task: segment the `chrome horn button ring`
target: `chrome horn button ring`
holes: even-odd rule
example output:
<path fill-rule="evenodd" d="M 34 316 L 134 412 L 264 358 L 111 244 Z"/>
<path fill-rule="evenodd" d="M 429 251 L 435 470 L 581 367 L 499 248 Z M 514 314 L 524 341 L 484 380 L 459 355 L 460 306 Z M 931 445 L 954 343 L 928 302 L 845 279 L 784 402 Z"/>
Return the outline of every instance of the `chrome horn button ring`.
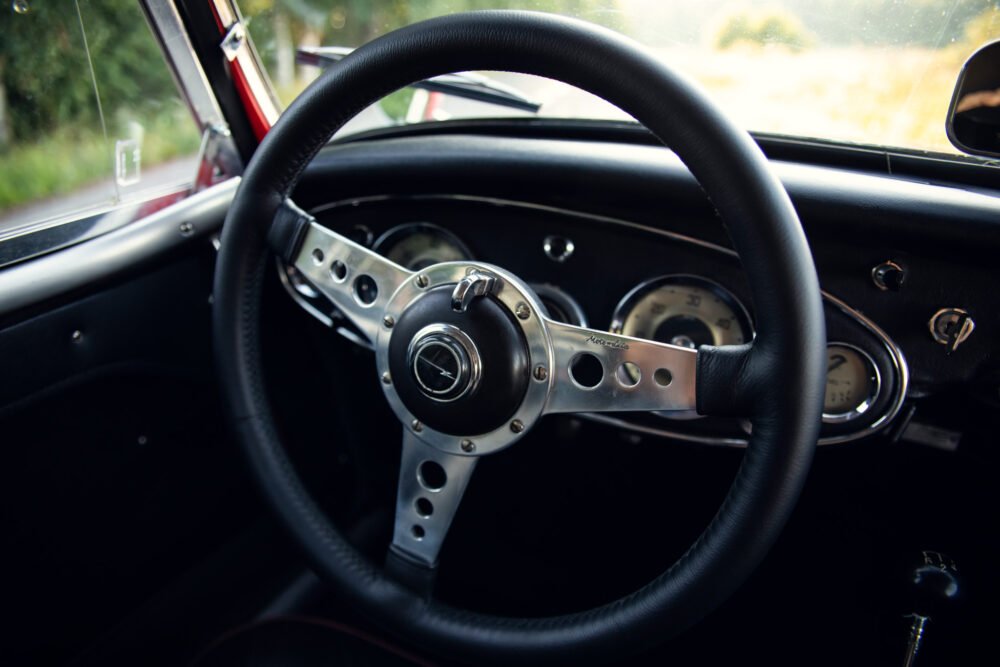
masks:
<path fill-rule="evenodd" d="M 381 384 L 389 405 L 400 420 L 419 439 L 444 452 L 461 456 L 478 456 L 493 453 L 513 444 L 527 433 L 543 412 L 552 379 L 548 377 L 541 381 L 532 376 L 532 368 L 551 366 L 548 335 L 540 315 L 545 310 L 530 288 L 515 276 L 495 266 L 468 262 L 451 262 L 434 265 L 419 274 L 427 279 L 423 286 L 417 284 L 416 274 L 399 286 L 386 305 L 383 315 L 398 323 L 392 328 L 380 328 L 375 339 L 376 368 L 379 375 L 392 377 L 391 382 Z M 468 399 L 483 375 L 490 366 L 492 355 L 460 328 L 444 322 L 435 322 L 424 326 L 414 335 L 405 331 L 406 314 L 440 287 L 454 287 L 474 271 L 486 272 L 497 278 L 491 296 L 509 316 L 511 326 L 516 328 L 523 343 L 524 389 L 511 413 L 488 428 L 455 433 L 428 424 L 422 408 L 411 410 L 406 403 L 415 404 L 407 383 L 411 380 L 427 400 L 455 407 Z M 447 392 L 436 396 L 422 387 L 423 382 L 439 391 L 439 384 L 451 384 L 447 377 L 435 377 L 429 372 L 420 377 L 414 377 L 417 351 L 429 344 L 448 346 L 461 362 L 463 352 L 469 356 L 469 384 L 459 393 L 460 380 Z M 406 365 L 398 364 L 398 350 L 405 343 Z M 491 405 L 475 405 L 462 407 L 466 410 L 489 409 Z M 448 335 L 452 340 L 430 338 L 435 335 Z M 519 422 L 519 430 L 511 429 L 511 422 Z M 452 396 L 442 401 L 438 396 Z M 442 353 L 447 361 L 450 354 Z"/>
<path fill-rule="evenodd" d="M 443 402 L 452 402 L 477 388 L 482 375 L 482 360 L 475 342 L 463 331 L 454 325 L 438 323 L 426 326 L 415 335 L 408 346 L 407 361 L 414 379 L 425 395 L 432 400 Z"/>

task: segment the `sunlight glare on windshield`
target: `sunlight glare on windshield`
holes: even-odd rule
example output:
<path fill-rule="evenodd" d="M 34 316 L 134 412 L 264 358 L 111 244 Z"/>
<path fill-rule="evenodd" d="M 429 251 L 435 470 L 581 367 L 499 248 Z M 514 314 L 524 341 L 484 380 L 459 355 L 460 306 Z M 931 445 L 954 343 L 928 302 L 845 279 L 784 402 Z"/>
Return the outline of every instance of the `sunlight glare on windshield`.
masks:
<path fill-rule="evenodd" d="M 512 8 L 559 12 L 601 24 L 639 40 L 658 58 L 700 83 L 717 103 L 740 124 L 757 132 L 851 143 L 955 153 L 945 134 L 945 116 L 961 63 L 978 47 L 1000 36 L 1000 4 L 995 0 L 676 0 L 434 0 L 407 3 L 396 0 L 247 0 L 242 7 L 257 47 L 280 100 L 286 105 L 320 73 L 315 66 L 295 62 L 295 48 L 324 46 L 355 47 L 390 30 L 421 19 L 469 9 Z M 413 90 L 396 93 L 355 121 L 348 132 L 404 122 L 465 118 L 532 115 L 526 111 L 434 93 Z M 519 75 L 491 73 L 495 81 L 541 103 L 539 115 L 550 117 L 617 119 L 628 118 L 605 102 L 552 81 Z"/>

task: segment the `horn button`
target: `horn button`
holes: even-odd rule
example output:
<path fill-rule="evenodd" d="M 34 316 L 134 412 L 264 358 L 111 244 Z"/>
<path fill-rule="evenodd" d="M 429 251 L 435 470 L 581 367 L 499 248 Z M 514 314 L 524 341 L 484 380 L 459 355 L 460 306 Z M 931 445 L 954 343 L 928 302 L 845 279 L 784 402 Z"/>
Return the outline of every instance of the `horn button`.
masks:
<path fill-rule="evenodd" d="M 494 296 L 486 295 L 467 301 L 461 311 L 453 307 L 453 284 L 432 289 L 402 312 L 393 329 L 388 348 L 388 361 L 396 392 L 408 410 L 419 420 L 433 429 L 453 435 L 474 435 L 494 430 L 511 418 L 523 401 L 530 381 L 530 361 L 527 343 L 512 314 Z"/>

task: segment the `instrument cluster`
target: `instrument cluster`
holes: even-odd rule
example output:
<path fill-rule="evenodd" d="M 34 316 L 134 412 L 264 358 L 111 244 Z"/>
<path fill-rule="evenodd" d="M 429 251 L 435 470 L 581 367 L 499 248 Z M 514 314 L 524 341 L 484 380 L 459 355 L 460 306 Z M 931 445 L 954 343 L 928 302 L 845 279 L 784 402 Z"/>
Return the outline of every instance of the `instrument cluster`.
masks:
<path fill-rule="evenodd" d="M 607 330 L 613 333 L 695 349 L 703 345 L 721 346 L 751 343 L 756 335 L 746 287 L 728 279 L 733 271 L 719 271 L 727 279 L 686 271 L 641 276 L 615 296 L 609 290 L 589 289 L 572 280 L 559 281 L 560 265 L 571 267 L 577 243 L 566 236 L 548 233 L 538 246 L 547 268 L 542 277 L 512 265 L 508 257 L 494 256 L 488 242 L 467 243 L 453 226 L 417 220 L 389 226 L 376 235 L 370 223 L 339 230 L 410 270 L 421 270 L 439 262 L 477 259 L 508 267 L 524 276 L 546 307 L 549 318 L 565 323 Z M 884 429 L 900 409 L 907 384 L 906 364 L 897 346 L 872 322 L 829 293 L 824 295 L 828 326 L 827 377 L 820 445 L 856 440 Z M 590 419 L 649 434 L 709 444 L 740 446 L 747 442 L 752 425 L 736 420 L 679 416 L 664 412 L 584 415 Z M 287 290 L 318 319 L 358 344 L 370 346 L 293 268 L 280 263 L 278 271 Z M 728 249 L 669 233 L 664 241 L 693 244 L 714 251 L 719 262 L 731 261 L 735 255 Z M 590 301 L 615 302 L 610 314 L 602 317 Z M 597 289 L 611 281 L 594 281 Z"/>

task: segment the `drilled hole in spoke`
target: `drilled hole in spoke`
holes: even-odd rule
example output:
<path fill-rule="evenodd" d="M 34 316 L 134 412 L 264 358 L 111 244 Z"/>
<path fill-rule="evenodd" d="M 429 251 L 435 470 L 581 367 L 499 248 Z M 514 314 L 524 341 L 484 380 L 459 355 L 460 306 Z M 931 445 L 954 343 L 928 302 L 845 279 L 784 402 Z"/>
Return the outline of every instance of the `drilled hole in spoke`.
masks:
<path fill-rule="evenodd" d="M 422 497 L 415 500 L 415 510 L 418 515 L 423 518 L 429 518 L 433 513 L 434 507 L 430 500 Z"/>
<path fill-rule="evenodd" d="M 331 262 L 330 271 L 331 276 L 335 282 L 342 282 L 346 279 L 348 271 L 345 262 L 338 260 Z"/>
<path fill-rule="evenodd" d="M 354 280 L 354 290 L 357 300 L 364 305 L 371 305 L 376 300 L 378 293 L 378 288 L 376 283 L 373 278 L 363 273 Z"/>
<path fill-rule="evenodd" d="M 311 255 L 314 262 L 317 266 L 322 265 L 324 260 L 325 256 L 322 250 L 318 248 L 316 248 L 312 251 Z"/>
<path fill-rule="evenodd" d="M 672 382 L 673 378 L 672 374 L 668 369 L 660 368 L 654 372 L 653 378 L 657 385 L 664 387 L 669 386 Z"/>
<path fill-rule="evenodd" d="M 616 376 L 620 384 L 626 387 L 631 387 L 637 385 L 641 378 L 641 372 L 638 366 L 632 362 L 625 362 L 618 367 L 616 372 Z"/>
<path fill-rule="evenodd" d="M 413 537 L 417 540 L 422 540 L 425 535 L 425 530 L 422 526 L 418 525 L 413 525 L 411 528 L 411 533 Z"/>
<path fill-rule="evenodd" d="M 604 370 L 600 360 L 595 355 L 587 353 L 583 353 L 576 355 L 570 364 L 569 372 L 573 380 L 579 385 L 585 388 L 593 388 L 599 385 L 603 379 L 604 375 Z"/>
<path fill-rule="evenodd" d="M 425 461 L 418 467 L 418 480 L 423 487 L 431 491 L 438 491 L 446 485 L 447 481 L 447 475 L 443 467 L 437 463 L 432 461 Z"/>

